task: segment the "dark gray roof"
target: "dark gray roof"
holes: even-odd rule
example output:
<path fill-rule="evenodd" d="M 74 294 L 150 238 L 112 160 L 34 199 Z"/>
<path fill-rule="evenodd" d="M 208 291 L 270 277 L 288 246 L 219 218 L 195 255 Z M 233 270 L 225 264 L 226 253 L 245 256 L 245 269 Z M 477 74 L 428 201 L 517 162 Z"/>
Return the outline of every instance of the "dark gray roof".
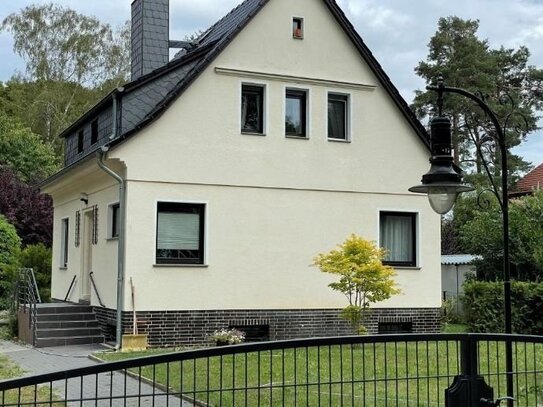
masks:
<path fill-rule="evenodd" d="M 164 66 L 127 84 L 122 88 L 115 90 L 61 134 L 61 137 L 67 137 L 91 119 L 98 112 L 111 105 L 115 97 L 118 101 L 121 119 L 119 137 L 110 142 L 112 146 L 124 140 L 160 116 L 179 95 L 184 91 L 246 25 L 264 6 L 269 0 L 246 0 L 207 30 L 198 41 L 197 46 Z M 338 5 L 334 0 L 322 0 L 327 6 L 338 22 L 357 48 L 361 56 L 369 66 L 423 143 L 428 147 L 430 142 L 426 131 L 397 90 Z"/>

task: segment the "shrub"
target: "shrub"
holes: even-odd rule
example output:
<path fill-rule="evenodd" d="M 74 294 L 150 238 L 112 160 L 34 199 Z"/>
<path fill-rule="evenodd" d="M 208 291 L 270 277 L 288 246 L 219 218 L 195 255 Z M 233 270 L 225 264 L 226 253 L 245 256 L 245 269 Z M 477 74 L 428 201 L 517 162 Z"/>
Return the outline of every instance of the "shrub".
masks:
<path fill-rule="evenodd" d="M 33 269 L 42 302 L 48 302 L 50 298 L 52 250 L 41 243 L 36 245 L 29 245 L 22 250 L 19 257 L 19 263 L 21 267 Z"/>
<path fill-rule="evenodd" d="M 455 324 L 462 323 L 463 319 L 461 314 L 458 309 L 458 304 L 460 301 L 458 297 L 450 297 L 442 301 L 442 324 Z"/>
<path fill-rule="evenodd" d="M 14 226 L 9 223 L 6 218 L 0 215 L 0 309 L 6 309 L 8 306 L 11 298 L 12 286 L 14 279 L 13 277 L 18 265 L 18 258 L 20 251 L 20 239 Z"/>
<path fill-rule="evenodd" d="M 351 325 L 355 334 L 366 334 L 367 330 L 363 323 L 368 316 L 370 305 L 387 299 L 401 292 L 398 288 L 393 278 L 396 274 L 393 268 L 382 264 L 385 254 L 385 250 L 378 247 L 374 242 L 366 240 L 359 236 L 353 234 L 335 249 L 327 253 L 318 254 L 314 259 L 314 264 L 323 272 L 335 275 L 339 279 L 327 285 L 333 290 L 345 295 L 349 303 L 342 311 L 340 316 L 348 321 Z"/>
<path fill-rule="evenodd" d="M 469 281 L 464 284 L 464 305 L 466 320 L 471 332 L 503 332 L 504 322 L 504 305 L 503 283 L 499 282 Z M 543 313 L 543 283 L 513 282 L 511 288 L 512 318 L 512 328 L 514 333 L 543 335 L 543 322 L 540 317 Z"/>

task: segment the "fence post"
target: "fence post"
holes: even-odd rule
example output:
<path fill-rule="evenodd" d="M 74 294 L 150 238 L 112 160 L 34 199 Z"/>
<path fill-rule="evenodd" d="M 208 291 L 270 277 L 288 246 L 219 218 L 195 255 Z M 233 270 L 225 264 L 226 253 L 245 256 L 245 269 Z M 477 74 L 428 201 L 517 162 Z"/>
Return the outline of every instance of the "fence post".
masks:
<path fill-rule="evenodd" d="M 481 399 L 493 400 L 493 389 L 486 384 L 483 377 L 478 374 L 478 355 L 477 350 L 478 342 L 475 336 L 468 334 L 462 337 L 460 344 L 461 368 L 461 375 L 455 376 L 452 384 L 449 388 L 445 390 L 445 407 L 481 407 Z"/>

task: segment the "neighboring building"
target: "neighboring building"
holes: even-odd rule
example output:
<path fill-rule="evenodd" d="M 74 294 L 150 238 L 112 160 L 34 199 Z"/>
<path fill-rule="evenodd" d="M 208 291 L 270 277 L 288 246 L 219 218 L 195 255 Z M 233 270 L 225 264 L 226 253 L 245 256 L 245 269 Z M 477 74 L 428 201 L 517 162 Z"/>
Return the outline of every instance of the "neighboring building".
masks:
<path fill-rule="evenodd" d="M 61 134 L 65 141 L 65 168 L 45 182 L 42 189 L 54 199 L 54 226 L 52 298 L 91 303 L 106 332 L 115 324 L 118 298 L 122 312 L 122 331 L 131 330 L 130 278 L 134 284 L 140 332 L 148 332 L 151 346 L 205 343 L 209 334 L 220 327 L 235 326 L 250 332 L 249 336 L 273 339 L 348 334 L 349 328 L 337 312 L 347 304 L 345 298 L 327 287 L 332 278 L 310 265 L 315 254 L 332 249 L 352 232 L 377 241 L 390 251 L 388 263 L 396 267 L 402 294 L 376 305 L 368 326 L 372 332 L 398 329 L 427 332 L 439 330 L 440 298 L 440 218 L 429 207 L 426 197 L 406 191 L 428 168 L 428 136 L 334 0 L 247 0 L 206 31 L 195 44 L 187 44 L 169 63 L 168 0 L 137 0 L 133 2 L 132 62 L 133 81 L 114 91 Z M 126 194 L 120 199 L 119 182 L 99 166 L 100 147 L 105 146 L 104 163 L 117 174 Z M 91 271 L 97 289 L 90 282 Z"/>
<path fill-rule="evenodd" d="M 510 197 L 519 197 L 533 194 L 533 192 L 543 189 L 543 163 L 542 163 L 531 171 L 518 181 L 509 194 Z"/>
<path fill-rule="evenodd" d="M 441 255 L 441 288 L 443 299 L 446 299 L 452 297 L 457 297 L 463 294 L 463 288 L 462 286 L 466 279 L 467 275 L 476 273 L 476 268 L 472 263 L 480 257 L 468 254 L 455 254 L 453 255 Z"/>

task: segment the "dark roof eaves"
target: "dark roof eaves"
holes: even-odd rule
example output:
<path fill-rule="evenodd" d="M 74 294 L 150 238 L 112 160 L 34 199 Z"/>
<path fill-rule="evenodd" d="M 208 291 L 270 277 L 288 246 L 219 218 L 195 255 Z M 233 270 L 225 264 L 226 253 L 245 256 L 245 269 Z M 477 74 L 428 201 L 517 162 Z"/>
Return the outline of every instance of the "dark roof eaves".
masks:
<path fill-rule="evenodd" d="M 42 181 L 37 185 L 40 190 L 44 187 L 50 184 L 65 174 L 81 164 L 90 160 L 95 153 L 100 149 L 99 145 L 98 147 L 90 151 L 84 156 L 65 167 L 60 170 L 54 174 Z"/>
<path fill-rule="evenodd" d="M 409 123 L 413 128 L 418 136 L 428 149 L 430 145 L 428 134 L 426 130 L 409 107 L 397 89 L 374 56 L 369 48 L 365 44 L 350 22 L 334 0 L 323 0 L 344 30 L 356 46 L 359 52 L 382 84 Z"/>
<path fill-rule="evenodd" d="M 71 133 L 99 111 L 103 109 L 107 102 L 113 103 L 112 98 L 113 94 L 125 94 L 137 89 L 142 86 L 154 80 L 159 78 L 175 69 L 176 69 L 200 57 L 203 53 L 208 52 L 215 43 L 211 43 L 186 55 L 179 59 L 173 61 L 135 80 L 114 89 L 67 128 L 60 133 L 58 137 L 63 138 Z"/>

